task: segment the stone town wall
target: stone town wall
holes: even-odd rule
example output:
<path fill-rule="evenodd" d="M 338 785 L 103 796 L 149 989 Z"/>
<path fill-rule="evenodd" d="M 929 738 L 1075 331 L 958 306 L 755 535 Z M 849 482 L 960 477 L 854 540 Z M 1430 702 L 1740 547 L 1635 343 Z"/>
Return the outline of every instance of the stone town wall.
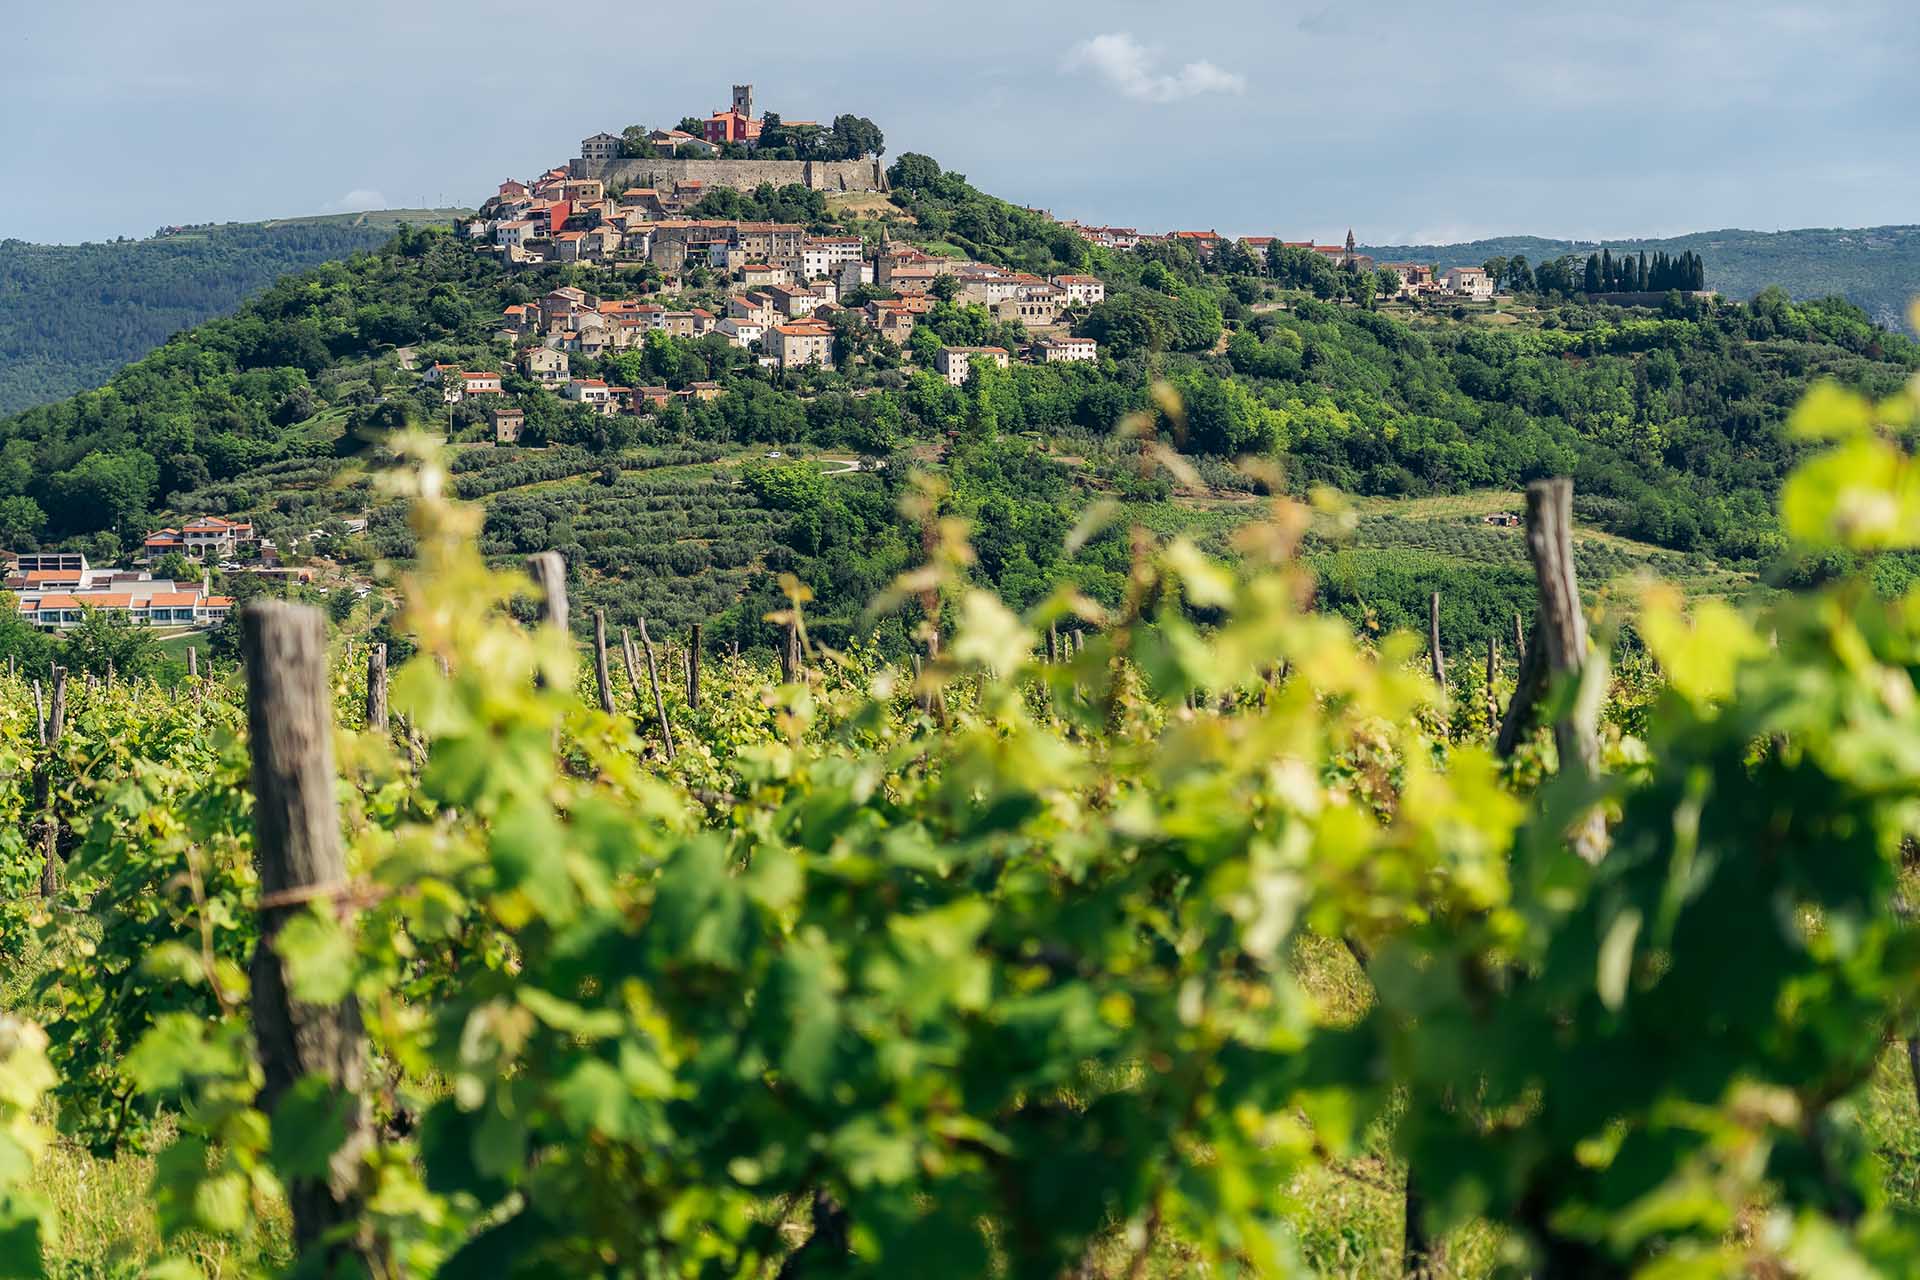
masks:
<path fill-rule="evenodd" d="M 622 187 L 671 188 L 675 182 L 700 181 L 708 185 L 749 191 L 763 184 L 777 186 L 798 185 L 825 192 L 882 191 L 886 189 L 884 167 L 878 159 L 824 161 L 646 158 L 591 162 L 576 158 L 569 162 L 573 177 L 601 179 L 610 193 Z"/>

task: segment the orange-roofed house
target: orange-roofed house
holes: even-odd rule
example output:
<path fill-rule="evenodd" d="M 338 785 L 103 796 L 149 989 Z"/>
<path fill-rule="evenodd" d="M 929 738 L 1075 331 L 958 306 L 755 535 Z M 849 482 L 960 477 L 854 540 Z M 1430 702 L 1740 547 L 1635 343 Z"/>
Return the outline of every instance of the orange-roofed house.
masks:
<path fill-rule="evenodd" d="M 812 365 L 828 368 L 833 367 L 832 350 L 833 332 L 826 324 L 809 320 L 788 324 L 774 325 L 763 336 L 763 346 L 783 370 Z"/>
<path fill-rule="evenodd" d="M 242 549 L 257 546 L 258 538 L 250 521 L 231 521 L 212 516 L 203 516 L 182 526 L 180 532 L 186 554 L 196 558 L 204 558 L 210 553 L 219 558 L 232 556 Z"/>

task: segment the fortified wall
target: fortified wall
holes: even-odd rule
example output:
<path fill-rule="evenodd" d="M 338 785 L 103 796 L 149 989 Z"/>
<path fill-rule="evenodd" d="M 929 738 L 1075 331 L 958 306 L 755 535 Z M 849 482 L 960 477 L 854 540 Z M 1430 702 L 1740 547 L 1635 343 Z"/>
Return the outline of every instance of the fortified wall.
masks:
<path fill-rule="evenodd" d="M 749 191 L 765 183 L 775 186 L 798 185 L 825 192 L 886 191 L 885 171 L 879 158 L 868 159 L 832 161 L 642 158 L 593 161 L 575 158 L 568 163 L 572 177 L 603 180 L 609 192 L 625 187 L 670 188 L 675 182 L 700 181 L 707 185 Z"/>

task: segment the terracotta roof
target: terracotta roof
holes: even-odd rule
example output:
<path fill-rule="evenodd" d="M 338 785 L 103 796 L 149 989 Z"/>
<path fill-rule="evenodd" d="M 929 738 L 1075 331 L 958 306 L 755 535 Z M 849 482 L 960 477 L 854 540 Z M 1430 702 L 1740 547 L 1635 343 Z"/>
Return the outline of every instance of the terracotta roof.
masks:
<path fill-rule="evenodd" d="M 36 606 L 40 609 L 76 609 L 81 607 L 81 602 L 72 595 L 58 594 L 43 595 Z"/>
<path fill-rule="evenodd" d="M 200 601 L 200 594 L 195 590 L 185 592 L 159 592 L 152 595 L 148 602 L 151 607 L 176 608 L 194 606 Z"/>

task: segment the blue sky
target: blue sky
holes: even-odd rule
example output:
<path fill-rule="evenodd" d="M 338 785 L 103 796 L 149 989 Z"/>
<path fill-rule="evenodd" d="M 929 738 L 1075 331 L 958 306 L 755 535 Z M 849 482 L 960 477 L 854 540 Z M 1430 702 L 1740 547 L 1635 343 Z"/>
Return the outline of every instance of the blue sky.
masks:
<path fill-rule="evenodd" d="M 1109 0 L 1097 5 L 840 0 L 709 10 L 587 0 L 540 7 L 494 0 L 197 0 L 175 5 L 99 0 L 9 14 L 0 95 L 1 237 L 67 241 L 144 234 L 165 223 L 270 217 L 369 206 L 475 202 L 500 181 L 564 160 L 585 134 L 633 123 L 667 124 L 722 107 L 734 79 L 753 80 L 760 105 L 802 119 L 855 111 L 883 125 L 891 153 L 924 150 L 996 194 L 1090 221 L 1336 239 L 1351 225 L 1364 242 L 1447 240 L 1506 233 L 1592 237 L 1920 221 L 1920 24 L 1909 0 L 1777 3 L 1772 0 L 1626 0 L 1583 6 L 1488 0 L 1222 0 L 1203 6 Z"/>

